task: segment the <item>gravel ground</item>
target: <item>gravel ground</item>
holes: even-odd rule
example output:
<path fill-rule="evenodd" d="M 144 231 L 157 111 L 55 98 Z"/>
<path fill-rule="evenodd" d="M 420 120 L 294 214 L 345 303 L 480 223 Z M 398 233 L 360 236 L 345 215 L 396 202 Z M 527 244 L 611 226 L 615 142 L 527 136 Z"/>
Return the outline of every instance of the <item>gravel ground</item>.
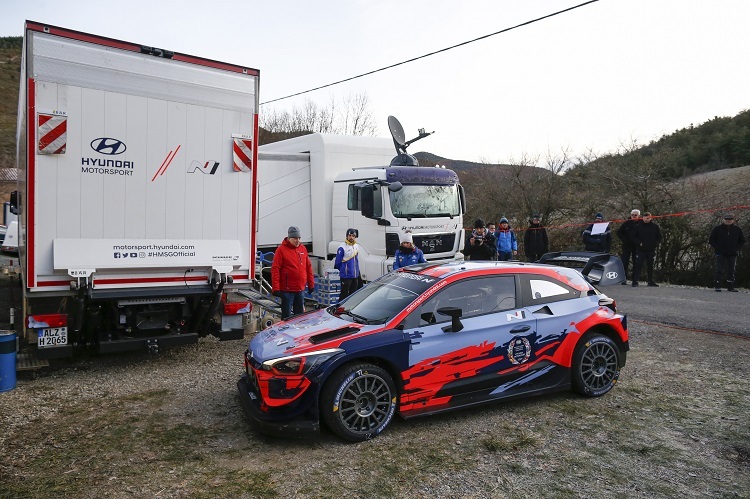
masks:
<path fill-rule="evenodd" d="M 193 345 L 166 350 L 156 355 L 103 356 L 58 362 L 49 369 L 20 373 L 16 390 L 0 394 L 0 497 L 331 497 L 335 496 L 362 497 L 746 497 L 750 486 L 750 389 L 740 381 L 750 376 L 750 340 L 639 324 L 631 325 L 631 351 L 617 387 L 603 398 L 585 399 L 567 392 L 409 421 L 395 420 L 386 432 L 371 442 L 347 444 L 327 432 L 315 439 L 289 440 L 264 437 L 250 427 L 239 407 L 235 384 L 242 371 L 242 355 L 247 341 L 219 342 L 208 337 Z"/>

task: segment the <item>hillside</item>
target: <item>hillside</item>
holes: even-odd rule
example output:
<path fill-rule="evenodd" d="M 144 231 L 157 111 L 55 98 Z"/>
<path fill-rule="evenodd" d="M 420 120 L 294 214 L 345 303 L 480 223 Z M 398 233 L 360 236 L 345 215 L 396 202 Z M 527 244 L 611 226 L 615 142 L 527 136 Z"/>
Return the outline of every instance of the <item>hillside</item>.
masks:
<path fill-rule="evenodd" d="M 22 37 L 1 37 L 0 42 L 0 167 L 14 167 L 16 122 L 20 69 L 20 63 L 22 44 Z"/>

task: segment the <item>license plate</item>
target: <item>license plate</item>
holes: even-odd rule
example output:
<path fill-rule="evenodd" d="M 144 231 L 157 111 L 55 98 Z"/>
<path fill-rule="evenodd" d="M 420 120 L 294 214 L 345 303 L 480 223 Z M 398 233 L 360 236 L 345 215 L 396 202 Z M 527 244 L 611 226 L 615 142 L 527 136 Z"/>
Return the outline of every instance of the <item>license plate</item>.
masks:
<path fill-rule="evenodd" d="M 68 341 L 67 331 L 67 327 L 59 327 L 55 328 L 46 328 L 38 330 L 38 347 L 42 348 L 47 347 L 52 347 L 56 346 L 67 345 Z"/>

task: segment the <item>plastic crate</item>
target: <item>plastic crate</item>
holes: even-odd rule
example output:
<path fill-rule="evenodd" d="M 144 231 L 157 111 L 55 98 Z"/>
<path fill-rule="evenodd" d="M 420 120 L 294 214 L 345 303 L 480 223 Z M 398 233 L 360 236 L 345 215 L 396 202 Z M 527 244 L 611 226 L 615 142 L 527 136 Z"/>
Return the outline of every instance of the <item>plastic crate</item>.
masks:
<path fill-rule="evenodd" d="M 326 293 L 340 293 L 341 289 L 341 283 L 340 279 L 331 279 L 318 276 L 314 276 L 315 286 L 315 290 Z"/>
<path fill-rule="evenodd" d="M 340 282 L 340 274 L 339 270 L 333 269 L 326 269 L 323 273 L 323 278 L 333 281 L 339 280 Z"/>
<path fill-rule="evenodd" d="M 328 306 L 329 305 L 337 304 L 339 300 L 339 293 L 331 293 L 321 292 L 315 291 L 315 299 L 319 304 Z"/>

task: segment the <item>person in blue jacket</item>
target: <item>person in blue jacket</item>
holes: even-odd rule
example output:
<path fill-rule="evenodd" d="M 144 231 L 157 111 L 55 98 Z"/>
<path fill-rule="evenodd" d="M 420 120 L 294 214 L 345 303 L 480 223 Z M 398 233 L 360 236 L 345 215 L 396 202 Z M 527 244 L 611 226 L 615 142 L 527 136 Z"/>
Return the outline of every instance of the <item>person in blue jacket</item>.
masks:
<path fill-rule="evenodd" d="M 334 268 L 340 271 L 341 289 L 339 297 L 339 302 L 362 287 L 362 283 L 358 258 L 359 247 L 356 241 L 358 234 L 358 230 L 353 228 L 349 228 L 346 233 L 346 238 L 343 245 L 338 248 L 334 264 Z"/>
<path fill-rule="evenodd" d="M 498 261 L 508 261 L 513 259 L 517 254 L 517 240 L 514 232 L 510 227 L 507 217 L 502 217 L 498 225 L 499 225 L 494 235 L 495 235 L 497 247 L 497 257 Z"/>
<path fill-rule="evenodd" d="M 422 251 L 414 246 L 412 236 L 410 232 L 405 232 L 400 237 L 400 247 L 396 250 L 393 267 L 394 270 L 419 263 L 426 263 L 426 260 Z"/>

